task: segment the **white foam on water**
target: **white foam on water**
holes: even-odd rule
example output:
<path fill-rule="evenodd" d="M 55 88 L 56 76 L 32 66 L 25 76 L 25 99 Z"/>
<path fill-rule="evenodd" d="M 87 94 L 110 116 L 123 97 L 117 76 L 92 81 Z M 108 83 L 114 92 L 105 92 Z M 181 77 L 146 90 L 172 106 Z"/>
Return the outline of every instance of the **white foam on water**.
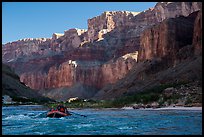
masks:
<path fill-rule="evenodd" d="M 91 124 L 82 124 L 78 125 L 73 125 L 79 128 L 86 127 L 90 127 L 94 125 Z"/>
<path fill-rule="evenodd" d="M 46 118 L 40 118 L 41 121 L 45 121 L 49 120 L 49 117 L 44 117 Z"/>
<path fill-rule="evenodd" d="M 43 135 L 43 133 L 41 132 L 33 132 L 34 134 Z"/>
<path fill-rule="evenodd" d="M 34 113 L 27 113 L 26 115 L 32 117 L 37 115 Z"/>
<path fill-rule="evenodd" d="M 31 117 L 27 116 L 21 114 L 19 115 L 12 115 L 5 118 L 5 120 L 18 120 L 27 119 L 31 119 L 29 118 Z"/>
<path fill-rule="evenodd" d="M 44 113 L 40 113 L 36 115 L 33 117 L 38 117 L 42 115 Z"/>
<path fill-rule="evenodd" d="M 65 119 L 65 117 L 60 117 L 62 118 L 58 118 L 61 119 Z"/>
<path fill-rule="evenodd" d="M 120 127 L 117 129 L 123 130 L 132 129 L 132 127 L 123 126 L 125 127 Z"/>

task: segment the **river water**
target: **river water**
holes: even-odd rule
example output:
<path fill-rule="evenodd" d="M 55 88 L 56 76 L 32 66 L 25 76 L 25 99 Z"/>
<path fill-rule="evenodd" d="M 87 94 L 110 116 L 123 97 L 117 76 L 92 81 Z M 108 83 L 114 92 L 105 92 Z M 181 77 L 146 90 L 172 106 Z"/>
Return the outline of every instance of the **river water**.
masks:
<path fill-rule="evenodd" d="M 202 135 L 202 110 L 137 110 L 111 109 L 79 109 L 71 110 L 74 114 L 70 116 L 61 118 L 46 118 L 46 108 L 42 106 L 36 106 L 16 106 L 2 107 L 2 134 L 5 135 Z M 80 116 L 79 114 L 88 116 L 86 117 Z"/>

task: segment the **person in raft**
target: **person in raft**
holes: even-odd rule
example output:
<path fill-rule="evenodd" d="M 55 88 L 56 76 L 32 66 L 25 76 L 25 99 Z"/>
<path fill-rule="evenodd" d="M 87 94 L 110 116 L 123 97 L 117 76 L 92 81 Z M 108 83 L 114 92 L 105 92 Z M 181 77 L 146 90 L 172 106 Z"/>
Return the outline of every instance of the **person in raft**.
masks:
<path fill-rule="evenodd" d="M 57 106 L 57 110 L 64 113 L 69 113 L 67 109 L 67 108 L 60 104 L 60 105 Z"/>

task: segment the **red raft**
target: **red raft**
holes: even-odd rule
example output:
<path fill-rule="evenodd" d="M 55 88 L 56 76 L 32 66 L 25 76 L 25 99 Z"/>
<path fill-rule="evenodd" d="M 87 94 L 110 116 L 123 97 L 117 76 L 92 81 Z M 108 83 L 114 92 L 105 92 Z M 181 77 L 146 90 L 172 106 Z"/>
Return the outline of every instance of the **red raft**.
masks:
<path fill-rule="evenodd" d="M 47 117 L 55 118 L 66 117 L 64 116 L 69 116 L 72 114 L 68 113 L 61 112 L 57 110 L 53 110 L 47 113 Z"/>

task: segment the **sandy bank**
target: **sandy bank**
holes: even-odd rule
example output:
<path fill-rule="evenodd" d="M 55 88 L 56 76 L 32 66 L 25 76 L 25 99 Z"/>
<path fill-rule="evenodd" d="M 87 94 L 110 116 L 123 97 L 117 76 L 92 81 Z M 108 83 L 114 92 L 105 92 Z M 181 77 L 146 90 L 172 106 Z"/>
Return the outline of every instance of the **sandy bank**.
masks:
<path fill-rule="evenodd" d="M 169 106 L 171 107 L 157 108 L 154 110 L 202 110 L 202 107 L 173 107 Z"/>
<path fill-rule="evenodd" d="M 175 106 L 177 107 L 170 106 L 169 107 L 157 108 L 147 108 L 143 109 L 145 108 L 140 108 L 140 110 L 202 110 L 202 107 L 181 107 Z M 134 109 L 131 107 L 124 107 L 121 109 Z"/>

